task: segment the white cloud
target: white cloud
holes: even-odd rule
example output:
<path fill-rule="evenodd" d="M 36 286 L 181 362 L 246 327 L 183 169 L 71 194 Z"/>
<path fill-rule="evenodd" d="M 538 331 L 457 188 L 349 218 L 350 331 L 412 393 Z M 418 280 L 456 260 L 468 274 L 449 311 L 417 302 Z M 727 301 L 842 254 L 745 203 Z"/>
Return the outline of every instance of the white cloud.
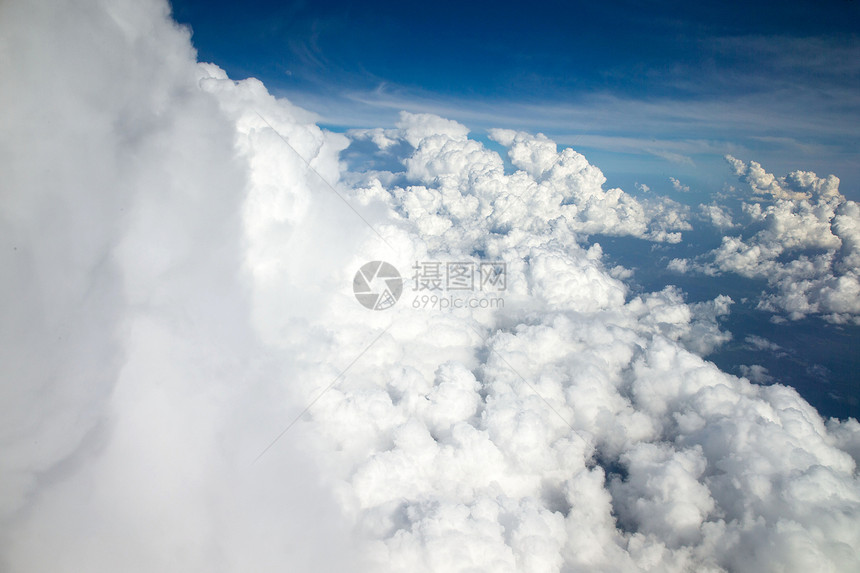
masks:
<path fill-rule="evenodd" d="M 438 118 L 403 113 L 399 131 L 389 130 L 387 137 L 399 137 L 409 142 L 416 150 L 403 160 L 406 178 L 414 185 L 392 189 L 408 219 L 419 225 L 423 232 L 437 236 L 440 244 L 458 243 L 465 240 L 464 229 L 476 238 L 482 229 L 494 232 L 510 232 L 514 223 L 520 228 L 533 230 L 553 225 L 562 234 L 587 234 L 630 235 L 656 241 L 679 242 L 682 231 L 691 229 L 686 209 L 664 197 L 642 202 L 619 189 L 604 190 L 605 177 L 598 168 L 588 163 L 584 156 L 568 148 L 558 151 L 555 143 L 544 136 L 499 129 L 489 131 L 492 139 L 509 147 L 508 154 L 518 172 L 506 176 L 501 156 L 468 137 L 466 127 Z M 376 174 L 371 173 L 361 185 L 366 188 L 375 184 Z M 428 130 L 431 125 L 440 126 L 436 133 Z"/>
<path fill-rule="evenodd" d="M 517 132 L 513 130 L 493 129 L 488 133 L 491 139 L 509 148 L 508 154 L 514 166 L 524 170 L 530 174 L 533 178 L 538 179 L 556 163 L 558 158 L 557 145 L 542 134 L 533 136 L 523 132 Z"/>
<path fill-rule="evenodd" d="M 749 335 L 743 340 L 756 350 L 767 350 L 775 352 L 782 350 L 781 346 L 763 337 L 755 335 Z"/>
<path fill-rule="evenodd" d="M 715 227 L 722 230 L 726 230 L 735 227 L 732 217 L 731 212 L 727 209 L 717 204 L 713 203 L 708 205 L 703 204 L 699 206 L 700 213 L 704 217 Z"/>
<path fill-rule="evenodd" d="M 756 364 L 751 365 L 740 365 L 741 374 L 753 382 L 762 384 L 772 382 L 775 378 L 768 373 L 768 369 L 763 366 Z"/>
<path fill-rule="evenodd" d="M 784 177 L 777 178 L 773 174 L 766 172 L 759 163 L 752 161 L 748 164 L 727 154 L 725 159 L 732 167 L 736 175 L 749 184 L 754 193 L 761 195 L 769 195 L 776 199 L 799 200 L 815 197 L 829 198 L 839 196 L 839 179 L 831 174 L 825 178 L 818 178 L 814 172 L 795 171 Z"/>
<path fill-rule="evenodd" d="M 700 259 L 695 268 L 709 274 L 731 272 L 747 277 L 765 279 L 770 287 L 759 300 L 759 308 L 776 313 L 784 313 L 791 319 L 799 319 L 811 314 L 821 316 L 832 323 L 860 322 L 860 256 L 858 234 L 860 227 L 860 207 L 840 194 L 836 177 L 819 178 L 813 173 L 797 171 L 778 179 L 753 161 L 748 166 L 739 160 L 728 157 L 737 174 L 749 183 L 755 193 L 769 196 L 769 203 L 743 203 L 742 211 L 746 222 L 733 224 L 731 215 L 720 205 L 700 206 L 702 212 L 711 218 L 714 225 L 726 229 L 739 227 L 742 234 L 724 236 L 720 247 Z M 680 268 L 680 261 L 673 268 Z"/>
<path fill-rule="evenodd" d="M 415 114 L 403 112 L 397 127 L 401 130 L 403 138 L 416 148 L 425 140 L 429 138 L 441 138 L 455 140 L 466 140 L 469 130 L 464 126 L 454 121 L 445 119 L 431 114 Z"/>
<path fill-rule="evenodd" d="M 344 138 L 320 130 L 309 116 L 256 81 L 233 82 L 217 66 L 195 64 L 187 34 L 167 19 L 167 4 L 79 2 L 39 11 L 23 1 L 1 5 L 0 32 L 20 49 L 2 61 L 12 85 L 0 121 L 17 146 L 0 150 L 9 210 L 3 210 L 4 296 L 20 303 L 3 325 L 0 554 L 4 571 L 856 570 L 860 543 L 860 485 L 856 477 L 857 421 L 826 423 L 792 388 L 757 385 L 722 372 L 701 356 L 728 339 L 718 321 L 731 307 L 728 297 L 689 305 L 674 287 L 631 297 L 623 270 L 606 270 L 600 245 L 581 246 L 581 234 L 631 235 L 651 239 L 686 228 L 686 216 L 668 202 L 642 203 L 618 189 L 603 190 L 604 178 L 580 153 L 560 151 L 546 137 L 499 131 L 520 171 L 506 176 L 500 157 L 469 137 L 459 124 L 438 117 L 405 115 L 396 129 L 370 133 L 382 148 L 396 149 L 392 141 L 408 141 L 403 173 L 395 178 L 345 173 L 337 153 L 346 145 Z M 351 294 L 352 275 L 362 262 L 384 258 L 405 272 L 415 260 L 481 258 L 508 262 L 504 310 L 442 312 L 414 309 L 405 299 L 384 313 L 364 309 Z M 788 233 L 796 243 L 836 246 L 819 225 L 830 202 L 749 216 L 807 230 Z M 852 265 L 857 226 L 848 202 L 833 208 L 834 235 L 840 241 L 834 265 Z M 317 401 L 256 463 L 251 463 L 306 403 Z M 374 229 L 369 228 L 326 184 L 343 193 Z M 753 247 L 774 249 L 765 235 Z"/>
<path fill-rule="evenodd" d="M 690 266 L 688 259 L 673 258 L 667 265 L 667 269 L 673 272 L 681 274 L 687 273 Z"/>
<path fill-rule="evenodd" d="M 345 570 L 351 564 L 350 532 L 341 526 L 340 509 L 314 468 L 314 457 L 285 443 L 294 462 L 272 460 L 264 472 L 247 470 L 255 450 L 271 433 L 274 401 L 285 399 L 281 370 L 260 346 L 250 319 L 247 266 L 256 267 L 259 252 L 246 253 L 243 211 L 255 211 L 254 193 L 271 196 L 271 219 L 282 219 L 281 232 L 267 230 L 271 250 L 298 220 L 310 216 L 310 180 L 285 152 L 279 160 L 291 166 L 254 182 L 260 172 L 237 149 L 237 125 L 220 107 L 226 100 L 207 84 L 215 68 L 196 65 L 188 31 L 170 22 L 167 2 L 57 2 L 48 7 L 14 1 L 0 5 L 0 32 L 4 45 L 0 68 L 5 77 L 16 78 L 4 91 L 0 128 L 16 142 L 0 149 L 0 169 L 4 174 L 4 209 L 0 225 L 4 261 L 3 296 L 13 302 L 1 325 L 0 389 L 0 552 L 3 571 L 98 571 L 281 570 L 285 562 L 305 570 Z M 269 98 L 259 82 L 226 83 L 244 96 L 247 121 L 259 121 L 251 101 L 274 112 L 272 121 L 293 123 L 294 145 L 321 166 L 336 165 L 336 147 L 327 151 L 320 130 L 307 122 L 308 114 Z M 257 160 L 275 147 L 266 139 Z M 284 176 L 276 190 L 265 183 Z"/>
<path fill-rule="evenodd" d="M 668 178 L 672 184 L 673 189 L 677 192 L 681 192 L 685 193 L 690 191 L 690 187 L 687 185 L 683 185 L 680 181 L 673 177 Z"/>
<path fill-rule="evenodd" d="M 626 481 L 617 476 L 609 485 L 619 513 L 627 522 L 627 527 L 639 530 L 646 535 L 652 534 L 660 538 L 671 549 L 700 542 L 702 525 L 717 506 L 709 490 L 700 480 L 708 464 L 700 447 L 679 451 L 672 447 L 647 443 L 640 443 L 620 457 L 627 469 L 628 475 Z"/>
<path fill-rule="evenodd" d="M 652 293 L 644 297 L 637 297 L 628 302 L 628 308 L 638 320 L 640 328 L 645 328 L 654 333 L 682 343 L 685 347 L 702 356 L 709 354 L 724 343 L 731 339 L 732 334 L 719 330 L 719 318 L 728 315 L 733 302 L 730 297 L 722 295 L 711 301 L 689 304 L 684 304 L 682 291 L 671 286 L 658 293 Z"/>

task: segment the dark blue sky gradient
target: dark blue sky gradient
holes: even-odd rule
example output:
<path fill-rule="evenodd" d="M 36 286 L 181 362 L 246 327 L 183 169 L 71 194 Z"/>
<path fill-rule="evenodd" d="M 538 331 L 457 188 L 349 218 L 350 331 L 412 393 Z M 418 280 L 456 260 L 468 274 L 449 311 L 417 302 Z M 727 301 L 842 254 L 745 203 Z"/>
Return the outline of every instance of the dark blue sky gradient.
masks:
<path fill-rule="evenodd" d="M 582 90 L 608 89 L 634 95 L 656 95 L 696 91 L 665 80 L 682 71 L 700 76 L 723 73 L 731 75 L 762 63 L 755 53 L 723 53 L 711 41 L 718 38 L 765 35 L 793 37 L 832 36 L 835 43 L 856 41 L 860 12 L 857 1 L 837 0 L 786 3 L 664 2 L 546 2 L 526 3 L 448 2 L 418 3 L 396 2 L 202 2 L 198 0 L 173 1 L 176 20 L 191 25 L 201 58 L 218 63 L 234 76 L 256 75 L 279 86 L 289 81 L 311 85 L 336 80 L 373 86 L 382 81 L 446 94 L 545 99 Z"/>
<path fill-rule="evenodd" d="M 721 158 L 726 153 L 759 161 L 778 176 L 796 168 L 841 176 L 845 194 L 857 198 L 860 185 L 857 127 L 860 123 L 860 3 L 854 0 L 774 3 L 676 2 L 421 2 L 234 2 L 174 0 L 174 18 L 191 27 L 200 60 L 218 63 L 232 78 L 259 77 L 271 91 L 319 114 L 322 125 L 336 128 L 392 126 L 400 110 L 433 112 L 462 122 L 474 130 L 500 126 L 541 132 L 584 152 L 610 176 L 661 177 L 666 173 L 717 188 L 727 172 Z"/>

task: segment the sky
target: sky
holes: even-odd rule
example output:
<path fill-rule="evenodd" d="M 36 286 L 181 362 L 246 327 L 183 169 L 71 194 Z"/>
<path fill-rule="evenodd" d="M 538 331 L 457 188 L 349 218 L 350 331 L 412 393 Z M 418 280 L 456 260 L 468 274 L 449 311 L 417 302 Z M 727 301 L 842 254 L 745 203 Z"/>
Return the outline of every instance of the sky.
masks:
<path fill-rule="evenodd" d="M 810 15 L 788 5 L 776 15 L 756 6 L 711 17 L 703 6 L 664 9 L 644 17 L 593 7 L 563 7 L 564 14 L 521 6 L 517 17 L 445 4 L 424 13 L 387 10 L 383 22 L 341 7 L 249 12 L 215 4 L 170 6 L 165 0 L 5 0 L 0 9 L 0 173 L 0 570 L 10 573 L 248 571 L 475 573 L 860 571 L 860 352 L 860 205 L 838 163 L 850 164 L 853 73 L 850 1 Z M 721 86 L 699 55 L 720 53 L 712 65 L 734 77 Z M 569 143 L 552 125 L 581 119 Z M 669 31 L 705 52 L 672 48 Z M 579 22 L 568 51 L 564 21 Z M 422 69 L 413 52 L 433 54 Z M 479 65 L 495 49 L 495 65 Z"/>
<path fill-rule="evenodd" d="M 856 125 L 860 124 L 858 29 L 860 10 L 856 1 L 727 3 L 723 2 L 542 2 L 535 6 L 499 3 L 323 2 L 252 2 L 241 4 L 181 0 L 173 3 L 175 18 L 193 28 L 193 40 L 202 60 L 219 62 L 233 78 L 260 77 L 272 90 L 319 114 L 323 123 L 336 128 L 392 126 L 400 110 L 434 113 L 457 120 L 477 131 L 500 127 L 540 131 L 597 159 L 614 184 L 633 185 L 631 178 L 687 176 L 714 190 L 720 187 L 719 159 L 726 153 L 767 162 L 778 173 L 800 168 L 841 177 L 844 192 L 856 199 L 860 182 Z"/>

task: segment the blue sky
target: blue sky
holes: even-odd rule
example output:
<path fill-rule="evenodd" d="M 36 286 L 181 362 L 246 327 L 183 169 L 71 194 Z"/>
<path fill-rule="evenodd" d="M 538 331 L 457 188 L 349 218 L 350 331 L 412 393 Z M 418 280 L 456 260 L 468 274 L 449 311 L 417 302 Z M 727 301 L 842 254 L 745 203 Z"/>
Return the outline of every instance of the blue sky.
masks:
<path fill-rule="evenodd" d="M 400 110 L 433 112 L 462 122 L 477 132 L 494 126 L 540 131 L 583 152 L 607 173 L 611 183 L 629 188 L 636 179 L 658 188 L 671 176 L 681 177 L 714 190 L 730 175 L 721 158 L 726 153 L 761 162 L 777 175 L 796 169 L 837 174 L 843 181 L 842 192 L 856 199 L 860 177 L 857 128 L 860 123 L 860 51 L 857 32 L 860 10 L 855 0 L 781 3 L 665 2 L 615 2 L 608 4 L 567 2 L 519 3 L 274 2 L 254 1 L 243 4 L 174 0 L 175 19 L 190 26 L 200 59 L 217 63 L 236 79 L 252 76 L 263 80 L 269 89 L 319 114 L 321 123 L 335 129 L 392 126 Z"/>

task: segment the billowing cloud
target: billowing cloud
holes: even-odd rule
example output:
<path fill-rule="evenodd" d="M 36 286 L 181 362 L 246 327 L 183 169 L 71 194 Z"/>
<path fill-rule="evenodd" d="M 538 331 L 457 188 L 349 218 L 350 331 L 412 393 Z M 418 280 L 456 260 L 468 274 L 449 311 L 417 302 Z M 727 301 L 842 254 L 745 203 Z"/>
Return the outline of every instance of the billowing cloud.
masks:
<path fill-rule="evenodd" d="M 543 229 L 550 225 L 568 237 L 593 234 L 628 235 L 658 241 L 679 242 L 682 231 L 691 229 L 686 212 L 676 203 L 664 198 L 641 202 L 620 189 L 603 190 L 606 177 L 580 154 L 569 148 L 558 151 L 556 144 L 544 136 L 500 129 L 490 130 L 490 137 L 508 148 L 508 155 L 517 172 L 506 175 L 502 157 L 468 136 L 468 130 L 463 126 L 435 116 L 404 113 L 396 130 L 385 130 L 384 150 L 390 140 L 406 141 L 413 149 L 411 155 L 402 159 L 408 184 L 391 190 L 398 199 L 397 211 L 427 234 L 437 236 L 440 244 L 460 243 L 468 237 L 478 237 L 487 231 L 510 230 L 515 226 L 521 230 Z M 366 189 L 383 183 L 375 171 L 356 183 Z M 353 137 L 373 139 L 374 134 L 359 130 Z M 427 131 L 435 125 L 436 131 Z"/>
<path fill-rule="evenodd" d="M 493 131 L 517 170 L 507 174 L 501 156 L 471 138 L 462 125 L 434 116 L 404 114 L 396 128 L 353 134 L 399 154 L 400 172 L 349 173 L 338 158 L 348 139 L 319 129 L 310 114 L 270 94 L 257 80 L 232 81 L 216 65 L 195 63 L 187 32 L 173 25 L 164 2 L 86 2 L 39 11 L 24 1 L 3 4 L 0 31 L 16 49 L 3 63 L 5 76 L 17 78 L 0 118 L 17 145 L 0 149 L 0 164 L 8 177 L 2 226 L 8 272 L 2 283 L 7 300 L 18 302 L 3 325 L 0 544 L 4 571 L 441 571 L 792 571 L 857 569 L 860 540 L 860 487 L 856 475 L 860 424 L 825 420 L 791 388 L 731 376 L 702 357 L 730 338 L 718 321 L 730 311 L 730 297 L 688 305 L 679 289 L 633 294 L 624 268 L 607 269 L 600 245 L 584 243 L 585 235 L 606 234 L 665 240 L 686 228 L 687 213 L 670 201 L 641 202 L 619 189 L 604 190 L 605 177 L 580 154 L 524 132 Z M 356 302 L 350 286 L 360 264 L 384 258 L 407 276 L 416 261 L 504 261 L 507 267 L 503 309 L 416 309 L 411 289 L 388 311 L 370 311 Z M 792 228 L 794 242 L 834 250 L 833 270 L 853 264 L 857 232 L 852 204 L 829 197 L 818 206 L 748 213 Z M 823 227 L 833 201 L 831 239 Z M 756 244 L 761 250 L 777 240 L 765 235 Z"/>
<path fill-rule="evenodd" d="M 249 284 L 264 283 L 266 266 L 300 219 L 307 220 L 315 211 L 309 201 L 313 182 L 304 165 L 281 152 L 263 133 L 252 161 L 236 143 L 243 126 L 222 110 L 232 102 L 211 85 L 220 74 L 211 66 L 197 66 L 188 31 L 172 23 L 166 2 L 55 2 L 49 7 L 15 1 L 0 4 L 1 67 L 4 77 L 15 78 L 3 92 L 0 127 L 8 137 L 0 150 L 4 208 L 1 217 L 4 313 L 0 351 L 0 569 L 7 571 L 98 571 L 281 570 L 286 562 L 299 570 L 348 570 L 351 566 L 350 535 L 340 519 L 340 508 L 314 468 L 315 457 L 284 443 L 286 458 L 271 461 L 267 472 L 248 470 L 255 451 L 268 439 L 276 418 L 268 404 L 285 396 L 285 360 L 263 351 Z M 227 80 L 236 103 L 244 94 L 247 121 L 260 121 L 254 110 L 268 115 L 324 173 L 327 165 L 337 166 L 337 150 L 301 111 L 269 96 L 258 82 L 233 83 Z"/>
<path fill-rule="evenodd" d="M 733 169 L 735 174 L 749 185 L 753 192 L 760 195 L 770 196 L 775 199 L 782 199 L 795 200 L 808 199 L 813 196 L 826 198 L 838 196 L 839 179 L 832 175 L 825 178 L 818 178 L 815 173 L 802 171 L 795 171 L 784 177 L 776 177 L 772 174 L 767 172 L 759 163 L 752 161 L 748 164 L 730 155 L 726 155 L 726 159 Z"/>
<path fill-rule="evenodd" d="M 742 208 L 744 222 L 733 225 L 732 217 L 723 207 L 714 204 L 701 207 L 703 213 L 710 218 L 714 225 L 725 230 L 740 226 L 740 234 L 725 236 L 717 249 L 699 259 L 698 269 L 708 274 L 735 273 L 746 277 L 765 279 L 771 289 L 762 295 L 759 308 L 797 319 L 813 314 L 837 323 L 860 321 L 860 241 L 860 206 L 839 194 L 837 177 L 818 178 L 814 173 L 797 171 L 779 179 L 767 172 L 757 163 L 746 164 L 729 156 L 728 160 L 738 175 L 747 182 L 756 194 L 767 195 L 771 202 L 744 202 Z M 686 263 L 680 261 L 671 263 L 672 270 L 684 270 Z"/>

